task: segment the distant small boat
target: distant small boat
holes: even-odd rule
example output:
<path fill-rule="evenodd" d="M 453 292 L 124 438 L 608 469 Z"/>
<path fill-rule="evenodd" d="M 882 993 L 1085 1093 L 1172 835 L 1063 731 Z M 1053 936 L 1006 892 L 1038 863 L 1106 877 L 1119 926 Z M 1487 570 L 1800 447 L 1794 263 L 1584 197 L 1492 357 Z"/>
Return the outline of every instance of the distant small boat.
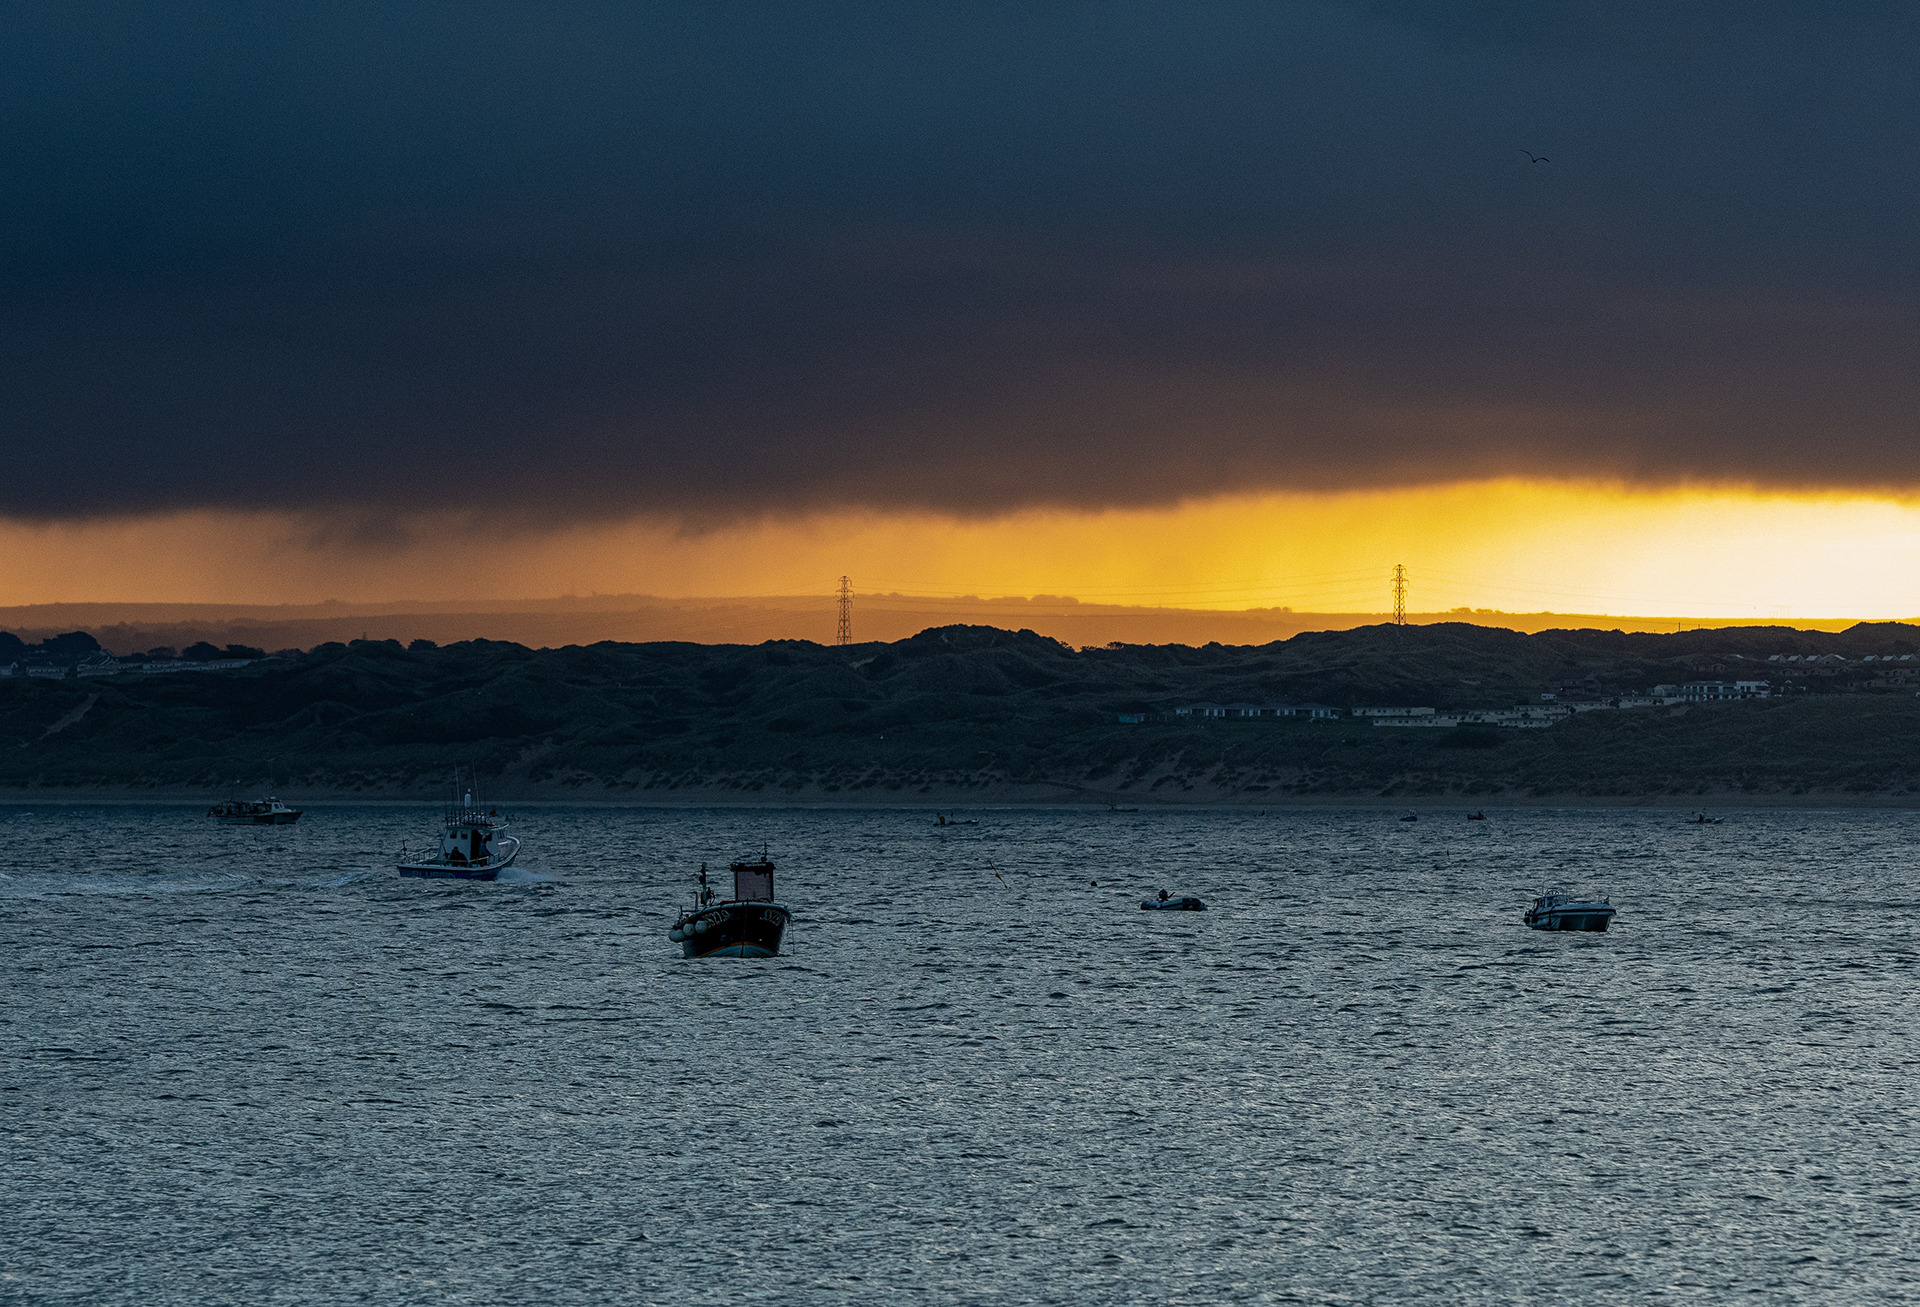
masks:
<path fill-rule="evenodd" d="M 764 958 L 778 956 L 784 931 L 792 918 L 789 910 L 774 899 L 774 866 L 764 853 L 760 860 L 733 863 L 734 897 L 716 902 L 705 864 L 700 865 L 694 906 L 681 913 L 668 933 L 669 940 L 682 945 L 684 958 L 719 956 Z"/>
<path fill-rule="evenodd" d="M 302 814 L 302 810 L 290 807 L 275 797 L 270 796 L 257 800 L 227 799 L 210 808 L 207 815 L 224 824 L 249 824 L 282 825 L 295 823 Z"/>
<path fill-rule="evenodd" d="M 474 802 L 471 789 L 462 795 L 457 791 L 442 816 L 443 835 L 437 852 L 410 858 L 403 846 L 397 868 L 401 877 L 494 881 L 501 871 L 512 864 L 521 848 L 521 839 L 501 832 L 509 820 L 494 810 L 483 811 Z"/>
<path fill-rule="evenodd" d="M 979 824 L 977 819 L 962 820 L 950 818 L 944 814 L 936 813 L 936 825 L 944 827 L 949 826 L 971 826 Z"/>
<path fill-rule="evenodd" d="M 1703 812 L 1697 814 L 1689 824 L 1722 824 L 1723 818 L 1710 817 Z"/>
<path fill-rule="evenodd" d="M 1595 900 L 1580 899 L 1563 892 L 1548 892 L 1536 898 L 1523 917 L 1523 924 L 1536 930 L 1606 932 L 1615 914 L 1615 909 L 1603 899 Z"/>
<path fill-rule="evenodd" d="M 1114 813 L 1136 813 L 1139 811 L 1138 807 L 1118 807 L 1110 802 L 1109 807 L 1109 812 Z"/>
<path fill-rule="evenodd" d="M 1142 911 L 1202 911 L 1207 910 L 1206 904 L 1198 897 L 1174 897 L 1165 889 L 1159 891 L 1155 898 L 1144 900 L 1139 904 Z"/>
<path fill-rule="evenodd" d="M 1467 815 L 1467 820 L 1472 821 L 1483 821 L 1487 820 L 1486 814 L 1482 810 Z"/>
<path fill-rule="evenodd" d="M 1417 814 L 1409 813 L 1398 818 L 1402 822 L 1417 822 L 1419 819 Z"/>

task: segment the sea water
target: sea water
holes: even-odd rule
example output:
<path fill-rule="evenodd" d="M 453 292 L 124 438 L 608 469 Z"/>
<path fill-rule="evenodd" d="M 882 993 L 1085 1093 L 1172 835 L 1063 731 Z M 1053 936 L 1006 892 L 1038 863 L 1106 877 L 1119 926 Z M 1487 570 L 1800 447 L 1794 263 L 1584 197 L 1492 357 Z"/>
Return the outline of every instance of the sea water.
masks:
<path fill-rule="evenodd" d="M 399 879 L 392 853 L 435 834 L 432 808 L 315 806 L 292 828 L 229 828 L 169 806 L 0 807 L 0 1303 L 1616 1302 L 1657 1298 L 1878 1301 L 1920 1297 L 1914 858 L 1920 815 L 1870 812 L 1733 812 L 1705 827 L 1670 811 L 1450 811 L 1227 811 L 979 810 L 979 826 L 938 828 L 931 811 L 527 809 L 521 865 L 496 885 Z M 683 960 L 665 935 L 701 861 L 716 871 L 766 846 L 795 920 L 782 958 Z M 1620 916 L 1608 934 L 1540 934 L 1519 925 L 1530 896 L 1557 884 L 1611 894 Z M 1138 901 L 1161 888 L 1206 899 L 1207 913 L 1142 913 Z"/>

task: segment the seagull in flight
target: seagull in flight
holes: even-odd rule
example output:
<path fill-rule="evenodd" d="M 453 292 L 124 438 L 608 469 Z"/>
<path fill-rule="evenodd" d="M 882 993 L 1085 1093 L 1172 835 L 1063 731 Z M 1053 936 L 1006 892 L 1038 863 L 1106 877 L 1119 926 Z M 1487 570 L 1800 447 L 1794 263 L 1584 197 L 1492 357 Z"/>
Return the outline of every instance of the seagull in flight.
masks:
<path fill-rule="evenodd" d="M 1523 153 L 1528 155 L 1530 162 L 1535 163 L 1551 162 L 1550 159 L 1544 156 L 1535 156 L 1530 151 L 1523 149 Z"/>

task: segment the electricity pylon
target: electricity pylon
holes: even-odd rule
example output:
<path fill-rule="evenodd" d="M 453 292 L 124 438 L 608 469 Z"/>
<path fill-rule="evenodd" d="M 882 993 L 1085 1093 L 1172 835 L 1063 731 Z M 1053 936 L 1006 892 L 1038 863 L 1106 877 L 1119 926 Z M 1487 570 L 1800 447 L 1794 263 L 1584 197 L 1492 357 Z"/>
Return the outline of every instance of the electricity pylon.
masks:
<path fill-rule="evenodd" d="M 838 597 L 838 625 L 836 643 L 842 646 L 850 645 L 852 641 L 851 612 L 852 595 L 849 578 L 844 575 L 840 578 Z"/>
<path fill-rule="evenodd" d="M 1406 573 L 1404 565 L 1396 565 L 1393 577 L 1393 624 L 1404 625 L 1406 620 Z"/>

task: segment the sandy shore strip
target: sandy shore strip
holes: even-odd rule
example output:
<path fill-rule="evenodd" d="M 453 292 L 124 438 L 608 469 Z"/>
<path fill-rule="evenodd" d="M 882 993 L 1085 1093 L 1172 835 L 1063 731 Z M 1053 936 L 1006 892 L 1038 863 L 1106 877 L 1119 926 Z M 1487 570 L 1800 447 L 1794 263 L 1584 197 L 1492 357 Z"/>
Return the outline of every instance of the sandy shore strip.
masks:
<path fill-rule="evenodd" d="M 1102 791 L 1060 783 L 994 784 L 924 790 L 875 786 L 829 790 L 812 785 L 747 789 L 722 785 L 658 787 L 496 781 L 485 786 L 487 805 L 651 808 L 968 809 L 995 808 L 1136 808 L 1142 811 L 1193 809 L 1258 810 L 1339 808 L 1426 811 L 1541 808 L 1636 808 L 1683 811 L 1888 809 L 1920 811 L 1920 795 L 1852 792 L 1758 793 L 1730 790 L 1683 794 L 1627 795 L 1497 793 L 1383 796 L 1377 793 L 1331 793 L 1308 795 L 1250 794 L 1202 785 L 1178 795 Z M 103 804 L 206 805 L 215 801 L 204 788 L 174 787 L 53 787 L 0 790 L 0 807 Z M 369 805 L 438 806 L 446 801 L 443 783 L 360 788 L 280 787 L 275 795 L 291 805 Z"/>

